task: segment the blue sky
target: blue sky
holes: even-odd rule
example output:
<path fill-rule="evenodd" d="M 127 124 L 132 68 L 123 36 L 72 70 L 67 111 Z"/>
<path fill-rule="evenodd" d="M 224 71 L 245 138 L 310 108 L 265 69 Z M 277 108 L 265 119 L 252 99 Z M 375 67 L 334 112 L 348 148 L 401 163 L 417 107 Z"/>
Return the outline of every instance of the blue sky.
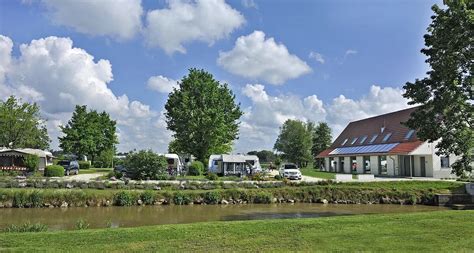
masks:
<path fill-rule="evenodd" d="M 423 36 L 430 21 L 431 5 L 442 1 L 312 1 L 308 0 L 286 1 L 225 1 L 217 0 L 184 2 L 151 0 L 111 1 L 67 1 L 46 0 L 42 1 L 0 1 L 0 33 L 4 38 L 3 71 L 0 81 L 0 93 L 3 97 L 13 94 L 40 104 L 48 121 L 48 130 L 54 139 L 60 134 L 56 126 L 65 123 L 70 115 L 72 102 L 86 104 L 95 109 L 110 111 L 119 121 L 120 149 L 149 148 L 164 152 L 171 133 L 165 130 L 162 113 L 168 94 L 158 87 L 149 84 L 150 77 L 160 76 L 170 81 L 181 79 L 191 67 L 203 68 L 210 72 L 219 80 L 229 83 L 246 113 L 242 120 L 241 137 L 236 143 L 234 152 L 243 152 L 255 149 L 272 148 L 280 123 L 288 118 L 328 122 L 333 128 L 333 133 L 337 135 L 349 121 L 406 107 L 406 101 L 400 95 L 404 83 L 424 76 L 428 68 L 420 51 L 423 46 Z M 45 44 L 38 45 L 31 41 L 44 39 L 55 35 L 48 43 L 63 43 L 66 48 L 60 52 L 64 56 L 50 60 L 55 63 L 45 68 L 24 68 L 33 57 L 19 51 L 22 44 L 32 52 L 42 47 L 46 50 L 56 50 Z M 99 92 L 96 99 L 87 97 L 74 75 L 64 69 L 83 69 L 85 78 L 91 82 L 87 89 Z M 74 48 L 82 49 L 82 54 L 92 56 L 94 60 L 80 63 L 78 59 L 67 61 L 68 51 Z M 108 60 L 112 75 L 98 65 L 100 59 Z M 97 102 L 105 92 L 112 100 L 103 104 Z M 239 62 L 243 59 L 258 61 L 242 66 Z M 236 42 L 240 37 L 245 46 L 237 49 Z M 155 22 L 148 18 L 154 10 L 157 14 Z M 256 70 L 253 75 L 245 75 L 249 70 Z M 59 64 L 71 64 L 78 63 L 64 68 Z M 97 79 L 89 80 L 90 75 L 97 75 Z M 226 52 L 228 57 L 219 61 Z M 53 139 L 52 148 L 58 145 Z M 70 38 L 69 43 L 60 38 Z M 161 11 L 167 9 L 169 16 Z M 109 105 L 117 102 L 116 108 Z"/>

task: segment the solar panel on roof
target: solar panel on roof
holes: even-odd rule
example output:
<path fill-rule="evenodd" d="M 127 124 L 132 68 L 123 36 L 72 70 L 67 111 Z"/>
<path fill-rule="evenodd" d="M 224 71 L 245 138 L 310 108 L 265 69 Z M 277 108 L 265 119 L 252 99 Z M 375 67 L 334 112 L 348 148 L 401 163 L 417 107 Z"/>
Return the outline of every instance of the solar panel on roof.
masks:
<path fill-rule="evenodd" d="M 384 153 L 388 152 L 399 144 L 400 143 L 390 143 L 390 144 L 368 145 L 364 146 L 350 147 L 345 147 L 337 148 L 330 152 L 329 155 L 339 155 L 354 154 L 358 154 L 379 153 Z"/>

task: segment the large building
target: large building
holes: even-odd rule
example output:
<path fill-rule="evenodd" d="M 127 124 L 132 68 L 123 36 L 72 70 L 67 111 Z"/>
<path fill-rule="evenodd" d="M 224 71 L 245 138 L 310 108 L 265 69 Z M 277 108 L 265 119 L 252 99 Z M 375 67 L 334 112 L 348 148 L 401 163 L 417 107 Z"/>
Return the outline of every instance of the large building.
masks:
<path fill-rule="evenodd" d="M 439 156 L 435 154 L 436 150 L 436 143 L 430 143 L 419 140 L 415 130 L 407 128 L 402 122 L 406 122 L 409 118 L 411 113 L 416 109 L 416 107 L 352 122 L 348 125 L 329 148 L 316 156 L 319 158 L 324 158 L 324 166 L 323 170 L 332 172 L 343 173 L 374 174 L 374 175 L 400 177 L 425 177 L 444 178 L 455 177 L 451 173 L 452 170 L 451 165 L 458 158 L 454 155 L 448 156 Z"/>

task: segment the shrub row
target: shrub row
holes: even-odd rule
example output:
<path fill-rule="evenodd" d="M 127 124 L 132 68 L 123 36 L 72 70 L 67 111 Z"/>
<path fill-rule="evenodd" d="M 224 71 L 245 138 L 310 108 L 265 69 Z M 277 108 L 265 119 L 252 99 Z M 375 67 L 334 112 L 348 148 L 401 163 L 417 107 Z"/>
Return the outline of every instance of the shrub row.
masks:
<path fill-rule="evenodd" d="M 296 202 L 318 203 L 326 200 L 331 203 L 351 204 L 355 203 L 414 204 L 432 204 L 434 197 L 434 191 L 408 191 L 402 190 L 341 188 L 330 186 L 310 186 L 306 187 L 254 189 L 221 189 L 205 191 L 200 190 L 192 191 L 162 191 L 140 190 L 108 190 L 104 191 L 94 190 L 42 190 L 20 189 L 0 189 L 0 206 L 5 207 L 41 207 L 52 206 L 56 207 L 63 206 L 123 206 L 165 204 L 188 205 L 186 204 L 251 203 Z"/>
<path fill-rule="evenodd" d="M 44 171 L 44 176 L 49 177 L 60 177 L 64 176 L 64 172 L 65 172 L 63 167 L 59 165 L 49 165 L 51 166 L 47 166 Z"/>

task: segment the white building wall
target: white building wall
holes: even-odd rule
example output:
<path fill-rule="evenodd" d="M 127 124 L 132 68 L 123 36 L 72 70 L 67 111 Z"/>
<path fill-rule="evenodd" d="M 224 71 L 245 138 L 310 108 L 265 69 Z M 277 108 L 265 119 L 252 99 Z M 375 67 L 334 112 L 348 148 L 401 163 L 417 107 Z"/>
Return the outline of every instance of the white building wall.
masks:
<path fill-rule="evenodd" d="M 378 160 L 378 156 L 370 156 L 370 162 L 371 174 L 378 175 L 379 175 Z"/>
<path fill-rule="evenodd" d="M 362 174 L 364 173 L 364 169 L 363 167 L 364 165 L 363 160 L 363 156 L 358 156 L 356 157 L 357 163 L 357 172 L 358 174 Z"/>
<path fill-rule="evenodd" d="M 344 157 L 344 172 L 347 173 L 351 173 L 351 164 L 350 157 Z"/>
<path fill-rule="evenodd" d="M 387 155 L 387 175 L 390 176 L 394 176 L 398 175 L 399 171 L 398 162 L 398 156 L 394 155 Z"/>

